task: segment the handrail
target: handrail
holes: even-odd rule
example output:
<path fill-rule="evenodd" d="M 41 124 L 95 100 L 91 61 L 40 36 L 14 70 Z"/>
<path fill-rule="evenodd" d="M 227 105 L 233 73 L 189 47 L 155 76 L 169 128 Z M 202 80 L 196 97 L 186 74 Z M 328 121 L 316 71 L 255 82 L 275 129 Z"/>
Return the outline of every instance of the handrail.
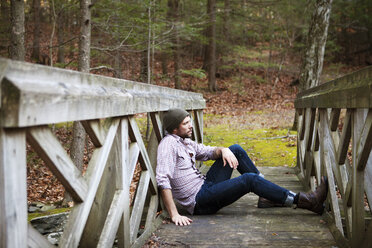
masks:
<path fill-rule="evenodd" d="M 372 241 L 371 203 L 372 199 L 372 158 L 371 154 L 372 142 L 372 66 L 300 93 L 295 101 L 296 114 L 298 118 L 297 159 L 297 166 L 300 176 L 306 188 L 314 190 L 322 175 L 328 176 L 329 192 L 326 216 L 331 224 L 330 229 L 341 247 L 371 247 Z M 368 202 L 365 206 L 365 196 Z"/>
<path fill-rule="evenodd" d="M 175 107 L 187 109 L 193 117 L 194 139 L 202 143 L 203 113 L 205 102 L 201 94 L 188 92 L 130 81 L 117 79 L 4 59 L 0 58 L 1 105 L 0 110 L 0 247 L 46 247 L 50 246 L 47 240 L 32 227 L 27 221 L 26 160 L 26 140 L 38 154 L 74 199 L 75 204 L 70 214 L 59 244 L 60 247 L 111 247 L 117 238 L 119 247 L 138 247 L 145 242 L 160 219 L 157 215 L 159 208 L 159 197 L 154 173 L 157 146 L 163 135 L 161 116 L 164 111 Z M 50 124 L 72 121 L 81 121 L 95 148 L 87 169 L 84 175 L 76 168 L 69 156 L 51 130 Z M 146 147 L 133 114 L 150 113 L 154 134 Z M 137 162 L 142 169 L 133 205 L 130 206 L 129 189 Z"/>

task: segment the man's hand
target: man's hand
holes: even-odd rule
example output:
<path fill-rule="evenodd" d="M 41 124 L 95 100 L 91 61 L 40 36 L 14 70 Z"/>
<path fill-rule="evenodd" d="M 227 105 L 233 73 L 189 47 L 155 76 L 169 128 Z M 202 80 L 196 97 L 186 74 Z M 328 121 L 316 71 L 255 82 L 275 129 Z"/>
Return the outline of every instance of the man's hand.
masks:
<path fill-rule="evenodd" d="M 238 165 L 238 161 L 234 154 L 233 154 L 229 148 L 222 148 L 221 153 L 224 164 L 225 167 L 226 163 L 228 163 L 229 164 L 231 168 L 236 169 Z"/>
<path fill-rule="evenodd" d="M 185 216 L 182 216 L 178 214 L 176 215 L 171 218 L 172 222 L 173 222 L 177 225 L 183 226 L 190 225 L 192 222 L 193 221 L 189 218 Z"/>

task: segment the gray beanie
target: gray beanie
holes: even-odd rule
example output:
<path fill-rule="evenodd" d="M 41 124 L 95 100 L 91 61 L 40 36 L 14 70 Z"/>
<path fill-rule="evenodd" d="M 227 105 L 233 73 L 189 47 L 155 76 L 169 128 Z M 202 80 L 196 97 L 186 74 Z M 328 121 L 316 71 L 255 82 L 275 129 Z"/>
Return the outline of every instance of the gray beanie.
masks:
<path fill-rule="evenodd" d="M 173 130 L 178 127 L 181 122 L 188 116 L 190 116 L 190 114 L 186 111 L 182 109 L 171 109 L 164 115 L 163 120 L 163 124 L 165 131 L 166 129 L 168 133 L 172 133 Z"/>

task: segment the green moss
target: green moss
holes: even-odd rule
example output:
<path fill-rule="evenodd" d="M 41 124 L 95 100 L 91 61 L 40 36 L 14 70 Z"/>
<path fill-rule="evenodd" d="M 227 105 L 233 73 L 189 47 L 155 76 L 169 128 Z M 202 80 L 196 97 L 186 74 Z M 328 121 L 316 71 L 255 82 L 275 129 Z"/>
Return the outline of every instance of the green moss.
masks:
<path fill-rule="evenodd" d="M 271 129 L 267 128 L 257 129 L 246 129 L 237 127 L 234 123 L 226 122 L 222 121 L 221 124 L 216 124 L 214 116 L 213 125 L 208 125 L 208 118 L 211 116 L 205 116 L 204 139 L 204 144 L 212 146 L 220 146 L 227 147 L 237 143 L 242 146 L 257 166 L 288 166 L 293 167 L 296 163 L 296 140 L 295 138 L 296 132 L 292 131 L 289 132 L 287 128 L 281 128 Z M 210 166 L 214 161 L 209 161 L 205 163 Z"/>
<path fill-rule="evenodd" d="M 40 212 L 30 213 L 28 215 L 28 222 L 29 222 L 33 219 L 39 217 L 51 215 L 56 214 L 67 212 L 68 212 L 72 209 L 68 208 L 58 208 L 50 210 L 44 212 Z"/>

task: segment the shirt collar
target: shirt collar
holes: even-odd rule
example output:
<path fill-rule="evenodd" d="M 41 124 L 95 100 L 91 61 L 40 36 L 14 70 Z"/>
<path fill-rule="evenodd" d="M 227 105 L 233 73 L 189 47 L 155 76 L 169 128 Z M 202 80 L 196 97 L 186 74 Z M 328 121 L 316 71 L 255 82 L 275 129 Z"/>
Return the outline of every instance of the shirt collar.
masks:
<path fill-rule="evenodd" d="M 187 145 L 191 144 L 191 140 L 190 138 L 186 138 L 184 139 L 179 136 L 175 134 L 168 134 L 170 135 L 175 138 L 175 139 L 183 144 Z"/>

